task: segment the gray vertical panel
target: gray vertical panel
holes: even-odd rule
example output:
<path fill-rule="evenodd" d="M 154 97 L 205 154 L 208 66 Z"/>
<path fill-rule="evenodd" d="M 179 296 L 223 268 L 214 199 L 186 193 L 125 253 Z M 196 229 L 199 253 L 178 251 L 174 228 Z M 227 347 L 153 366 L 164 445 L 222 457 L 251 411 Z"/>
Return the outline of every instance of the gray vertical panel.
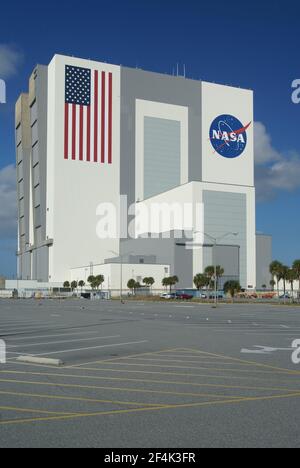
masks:
<path fill-rule="evenodd" d="M 48 67 L 39 65 L 37 68 L 36 89 L 36 94 L 37 98 L 36 103 L 37 108 L 36 111 L 36 116 L 38 123 L 38 148 L 39 174 L 40 189 L 39 193 L 41 209 L 41 236 L 43 241 L 46 240 L 46 221 L 47 207 L 46 194 L 47 186 L 46 188 L 47 174 L 47 116 L 48 82 Z M 35 200 L 35 205 L 37 205 L 37 200 Z M 48 272 L 47 274 L 47 281 L 48 279 Z"/>
<path fill-rule="evenodd" d="M 256 263 L 257 285 L 256 283 L 257 288 L 262 288 L 263 285 L 266 285 L 269 289 L 271 279 L 272 279 L 271 275 L 269 271 L 269 267 L 272 261 L 272 237 L 267 235 L 263 235 L 257 234 L 256 237 Z"/>
<path fill-rule="evenodd" d="M 32 126 L 37 119 L 37 102 L 35 101 L 31 106 L 30 111 L 31 124 Z"/>
<path fill-rule="evenodd" d="M 36 121 L 33 125 L 31 130 L 32 134 L 32 146 L 35 145 L 38 140 L 39 136 L 38 135 L 38 121 Z"/>
<path fill-rule="evenodd" d="M 181 162 L 180 153 L 181 125 L 179 121 L 158 118 L 146 117 L 144 119 L 144 197 L 148 198 L 171 189 L 180 185 L 180 178 Z"/>
<path fill-rule="evenodd" d="M 23 165 L 23 161 L 22 161 L 18 164 L 17 169 L 17 173 L 18 181 L 21 181 L 24 177 Z"/>
<path fill-rule="evenodd" d="M 16 145 L 19 145 L 22 139 L 22 125 L 19 125 L 16 130 Z"/>
<path fill-rule="evenodd" d="M 247 215 L 246 194 L 209 191 L 203 191 L 204 213 L 204 229 L 206 233 L 218 238 L 223 236 L 226 232 L 237 232 L 239 236 L 229 236 L 219 241 L 220 244 L 240 245 L 240 279 L 242 287 L 247 287 Z M 206 242 L 210 242 L 209 238 L 205 238 Z"/>
<path fill-rule="evenodd" d="M 37 278 L 39 281 L 43 281 L 45 282 L 49 281 L 49 248 L 46 246 L 39 248 L 37 252 Z"/>
<path fill-rule="evenodd" d="M 37 142 L 34 147 L 32 149 L 32 162 L 33 168 L 38 162 L 39 164 L 39 145 Z"/>
<path fill-rule="evenodd" d="M 178 277 L 179 283 L 175 286 L 178 288 L 189 288 L 193 287 L 193 249 L 187 249 L 183 246 L 177 245 L 175 243 L 174 262 L 174 274 Z"/>

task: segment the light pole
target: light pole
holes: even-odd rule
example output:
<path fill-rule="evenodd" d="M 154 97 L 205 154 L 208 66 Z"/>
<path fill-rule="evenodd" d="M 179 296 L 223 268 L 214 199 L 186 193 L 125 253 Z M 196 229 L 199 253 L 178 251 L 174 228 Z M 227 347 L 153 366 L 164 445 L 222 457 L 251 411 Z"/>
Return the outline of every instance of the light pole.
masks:
<path fill-rule="evenodd" d="M 122 297 L 123 293 L 123 257 L 124 257 L 134 252 L 126 252 L 122 254 L 118 254 L 117 252 L 111 250 L 109 251 L 115 255 L 120 258 L 120 302 L 123 303 Z"/>
<path fill-rule="evenodd" d="M 216 238 L 204 232 L 198 231 L 194 231 L 194 234 L 200 233 L 207 237 L 213 241 L 213 254 L 214 274 L 214 308 L 217 308 L 217 260 L 216 255 L 217 245 L 219 241 L 230 235 L 236 236 L 239 234 L 236 232 L 228 232 L 221 236 Z"/>

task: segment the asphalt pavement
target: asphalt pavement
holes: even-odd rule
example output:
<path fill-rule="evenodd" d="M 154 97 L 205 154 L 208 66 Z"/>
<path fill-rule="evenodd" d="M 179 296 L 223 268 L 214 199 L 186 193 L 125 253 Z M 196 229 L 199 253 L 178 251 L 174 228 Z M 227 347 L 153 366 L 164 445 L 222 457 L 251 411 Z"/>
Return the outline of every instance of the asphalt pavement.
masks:
<path fill-rule="evenodd" d="M 131 301 L 121 304 L 117 301 L 51 300 L 0 300 L 0 339 L 6 343 L 7 359 L 5 364 L 0 364 L 0 447 L 147 447 L 151 448 L 252 447 L 299 447 L 300 399 L 300 365 L 292 363 L 293 341 L 300 338 L 300 308 L 257 304 L 225 304 L 214 310 L 210 305 L 182 302 L 145 302 Z M 17 358 L 24 355 L 62 360 L 64 364 L 60 367 L 22 363 Z"/>

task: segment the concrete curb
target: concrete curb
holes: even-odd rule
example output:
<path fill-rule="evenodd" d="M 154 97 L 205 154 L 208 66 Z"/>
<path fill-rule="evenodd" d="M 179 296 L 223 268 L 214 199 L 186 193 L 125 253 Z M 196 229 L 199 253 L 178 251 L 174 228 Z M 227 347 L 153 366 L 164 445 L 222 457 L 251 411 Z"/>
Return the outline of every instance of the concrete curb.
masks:
<path fill-rule="evenodd" d="M 58 367 L 63 365 L 64 364 L 63 361 L 62 361 L 58 359 L 53 359 L 45 358 L 30 356 L 19 356 L 17 359 L 17 361 L 27 363 L 38 364 L 45 365 L 56 366 Z"/>

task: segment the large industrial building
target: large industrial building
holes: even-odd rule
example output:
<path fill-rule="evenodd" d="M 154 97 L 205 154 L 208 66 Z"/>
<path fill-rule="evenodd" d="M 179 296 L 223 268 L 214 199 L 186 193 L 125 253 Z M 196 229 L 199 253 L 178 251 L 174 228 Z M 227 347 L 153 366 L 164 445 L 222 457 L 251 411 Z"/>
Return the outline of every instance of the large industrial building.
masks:
<path fill-rule="evenodd" d="M 224 268 L 224 279 L 239 279 L 243 288 L 253 289 L 269 282 L 268 264 L 271 260 L 270 237 L 256 236 L 253 139 L 253 92 L 248 90 L 215 84 L 71 57 L 56 55 L 48 66 L 38 65 L 30 77 L 29 92 L 21 95 L 16 104 L 16 139 L 19 221 L 18 275 L 21 280 L 35 280 L 46 283 L 61 283 L 67 280 L 86 280 L 90 274 L 103 274 L 105 278 L 104 288 L 118 289 L 121 264 L 124 288 L 131 277 L 139 281 L 148 276 L 154 276 L 158 288 L 164 276 L 178 275 L 180 288 L 193 288 L 193 276 L 215 261 Z"/>

